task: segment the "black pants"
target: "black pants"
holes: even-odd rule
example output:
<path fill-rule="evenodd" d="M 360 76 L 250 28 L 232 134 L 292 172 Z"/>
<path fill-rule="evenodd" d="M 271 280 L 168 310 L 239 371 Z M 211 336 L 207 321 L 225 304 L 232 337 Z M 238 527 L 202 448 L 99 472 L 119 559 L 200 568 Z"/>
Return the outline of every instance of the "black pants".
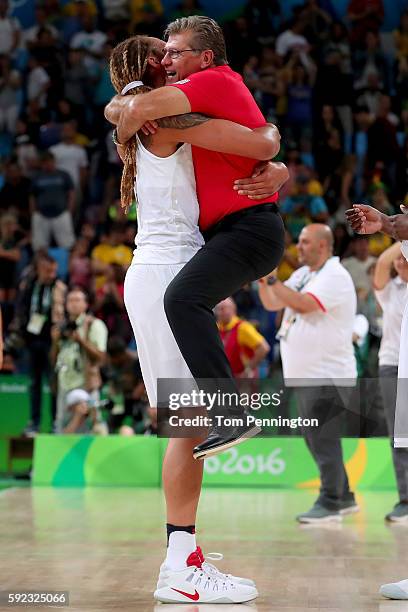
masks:
<path fill-rule="evenodd" d="M 393 448 L 394 428 L 398 379 L 398 366 L 390 366 L 384 365 L 379 367 L 379 379 L 385 414 L 388 432 L 391 439 L 391 449 L 394 467 L 399 494 L 400 501 L 408 502 L 408 448 Z"/>
<path fill-rule="evenodd" d="M 48 381 L 51 372 L 51 368 L 49 356 L 50 350 L 50 343 L 44 340 L 38 339 L 29 341 L 28 348 L 29 364 L 31 381 L 30 388 L 30 416 L 33 426 L 37 428 L 40 426 L 41 417 L 42 395 L 42 386 L 45 376 Z M 55 402 L 52 397 L 52 417 L 55 418 Z"/>
<path fill-rule="evenodd" d="M 242 285 L 255 280 L 271 272 L 279 263 L 284 251 L 284 228 L 283 223 L 275 205 L 267 204 L 253 207 L 227 216 L 207 234 L 205 246 L 190 260 L 168 286 L 164 299 L 164 307 L 172 331 L 183 356 L 200 388 L 213 392 L 218 389 L 236 392 L 236 385 L 220 337 L 212 309 L 222 300 L 239 290 Z"/>
<path fill-rule="evenodd" d="M 306 443 L 319 469 L 321 482 L 320 494 L 318 500 L 323 506 L 331 510 L 339 510 L 341 501 L 350 499 L 352 495 L 350 491 L 348 479 L 343 460 L 341 437 L 345 421 L 345 409 L 353 392 L 353 388 L 317 387 L 296 388 L 299 415 L 304 419 L 318 418 L 319 427 L 304 427 L 302 431 Z"/>

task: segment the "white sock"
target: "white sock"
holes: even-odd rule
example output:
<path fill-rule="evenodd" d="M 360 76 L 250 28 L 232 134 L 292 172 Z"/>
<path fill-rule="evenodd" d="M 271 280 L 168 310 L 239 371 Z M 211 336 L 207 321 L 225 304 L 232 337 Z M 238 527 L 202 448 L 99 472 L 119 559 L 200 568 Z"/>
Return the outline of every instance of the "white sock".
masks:
<path fill-rule="evenodd" d="M 178 571 L 187 567 L 186 561 L 190 554 L 196 550 L 196 541 L 195 534 L 191 534 L 185 531 L 175 531 L 170 534 L 165 563 L 166 566 L 173 571 Z"/>

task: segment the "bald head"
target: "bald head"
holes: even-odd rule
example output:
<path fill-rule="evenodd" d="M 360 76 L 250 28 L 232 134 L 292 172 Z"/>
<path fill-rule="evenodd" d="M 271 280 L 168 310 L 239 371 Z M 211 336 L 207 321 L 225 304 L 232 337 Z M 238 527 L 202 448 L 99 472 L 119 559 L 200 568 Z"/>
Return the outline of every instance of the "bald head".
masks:
<path fill-rule="evenodd" d="M 332 231 L 328 225 L 315 223 L 308 225 L 303 228 L 299 237 L 298 248 L 300 262 L 308 266 L 312 269 L 316 269 L 323 265 L 328 258 L 332 256 L 334 241 Z"/>

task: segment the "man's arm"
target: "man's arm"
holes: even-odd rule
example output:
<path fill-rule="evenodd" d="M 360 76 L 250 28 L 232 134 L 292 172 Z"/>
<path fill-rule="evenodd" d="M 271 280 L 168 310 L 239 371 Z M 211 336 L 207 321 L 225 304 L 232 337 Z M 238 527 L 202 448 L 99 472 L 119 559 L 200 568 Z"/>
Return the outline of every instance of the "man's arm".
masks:
<path fill-rule="evenodd" d="M 273 285 L 268 285 L 265 281 L 265 279 L 261 279 L 259 290 L 259 295 L 262 303 L 267 310 L 279 310 L 285 307 L 289 307 L 296 312 L 304 314 L 316 311 L 321 309 L 320 305 L 312 295 L 295 291 L 288 287 L 278 280 L 275 281 Z"/>
<path fill-rule="evenodd" d="M 393 262 L 401 253 L 401 242 L 396 242 L 384 251 L 379 257 L 376 263 L 373 283 L 375 289 L 380 290 L 384 289 L 391 277 L 391 273 Z"/>
<path fill-rule="evenodd" d="M 137 133 L 145 122 L 155 120 L 164 117 L 182 114 L 191 112 L 191 108 L 190 103 L 187 97 L 181 90 L 176 87 L 162 87 L 142 95 L 126 96 L 115 96 L 105 109 L 105 116 L 108 121 L 117 125 L 117 133 L 119 142 L 124 143 Z"/>
<path fill-rule="evenodd" d="M 253 130 L 242 125 L 226 120 L 208 118 L 192 113 L 183 116 L 169 118 L 173 121 L 179 119 L 181 127 L 183 118 L 189 121 L 194 121 L 195 116 L 204 118 L 199 124 L 179 129 L 175 128 L 165 128 L 161 130 L 162 136 L 167 142 L 184 142 L 217 152 L 234 154 L 261 160 L 267 160 L 276 156 L 280 147 L 280 135 L 276 126 L 269 124 Z M 161 121 L 167 122 L 167 119 Z"/>

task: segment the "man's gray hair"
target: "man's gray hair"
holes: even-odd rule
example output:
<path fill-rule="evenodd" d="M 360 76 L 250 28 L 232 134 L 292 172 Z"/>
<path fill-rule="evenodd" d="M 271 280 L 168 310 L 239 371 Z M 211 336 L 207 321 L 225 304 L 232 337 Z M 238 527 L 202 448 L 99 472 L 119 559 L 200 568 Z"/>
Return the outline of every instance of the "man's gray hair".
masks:
<path fill-rule="evenodd" d="M 166 41 L 170 36 L 179 34 L 188 31 L 192 33 L 192 39 L 191 46 L 199 51 L 212 50 L 214 54 L 214 65 L 224 65 L 228 63 L 224 36 L 220 25 L 214 20 L 206 16 L 193 15 L 193 16 L 179 18 L 169 24 L 164 32 Z"/>

